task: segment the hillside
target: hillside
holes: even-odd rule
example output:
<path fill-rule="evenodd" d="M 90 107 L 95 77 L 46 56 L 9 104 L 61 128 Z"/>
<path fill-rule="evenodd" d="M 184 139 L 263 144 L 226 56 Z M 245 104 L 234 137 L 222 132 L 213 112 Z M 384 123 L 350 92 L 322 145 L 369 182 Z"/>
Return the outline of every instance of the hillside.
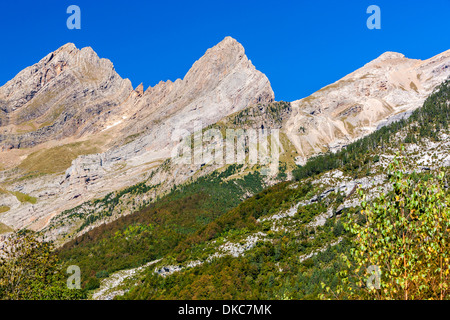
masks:
<path fill-rule="evenodd" d="M 340 272 L 347 267 L 338 255 L 353 248 L 353 239 L 342 226 L 351 215 L 359 214 L 361 201 L 356 193 L 352 193 L 355 185 L 359 185 L 370 200 L 383 193 L 387 194 L 391 192 L 386 169 L 402 143 L 406 146 L 400 156 L 412 179 L 426 181 L 440 169 L 445 172 L 446 189 L 449 195 L 448 182 L 450 177 L 449 136 L 448 121 L 450 117 L 450 82 L 446 81 L 408 120 L 388 126 L 351 145 L 335 155 L 323 155 L 320 160 L 337 158 L 354 160 L 331 170 L 327 168 L 300 179 L 300 172 L 309 172 L 301 167 L 297 170 L 298 181 L 278 185 L 244 202 L 215 222 L 220 228 L 214 236 L 207 236 L 208 227 L 198 232 L 198 236 L 193 238 L 185 249 L 182 245 L 171 255 L 149 268 L 133 281 L 125 282 L 125 290 L 131 287 L 131 291 L 123 297 L 127 299 L 297 299 L 319 298 L 320 294 L 326 293 L 321 285 L 322 281 L 334 289 L 340 282 Z M 361 153 L 372 158 L 366 166 L 360 157 Z M 176 255 L 184 250 L 190 253 L 183 259 Z M 243 219 L 249 215 L 257 221 Z M 283 202 L 280 207 L 273 198 Z M 314 159 L 309 163 L 318 163 L 319 159 Z M 164 270 L 181 270 L 172 273 Z"/>
<path fill-rule="evenodd" d="M 162 226 L 170 226 L 170 215 L 151 212 L 159 207 L 158 201 L 153 206 L 104 226 L 93 230 L 63 246 L 58 253 L 68 263 L 79 263 L 92 278 L 85 282 L 92 288 L 99 286 L 101 277 L 123 268 L 135 268 L 150 262 L 154 263 L 120 278 L 111 288 L 102 288 L 103 294 L 95 298 L 110 298 L 123 293 L 125 299 L 317 299 L 323 292 L 322 281 L 333 288 L 340 283 L 339 272 L 346 267 L 339 254 L 350 250 L 353 245 L 352 238 L 343 226 L 346 220 L 360 211 L 360 200 L 355 187 L 360 186 L 369 201 L 384 193 L 390 194 L 387 169 L 403 143 L 405 147 L 400 156 L 412 178 L 416 180 L 428 180 L 439 170 L 444 170 L 446 182 L 450 178 L 449 133 L 448 122 L 450 118 L 450 81 L 446 81 L 408 118 L 388 125 L 362 139 L 350 144 L 339 152 L 319 155 L 293 171 L 295 180 L 283 182 L 270 187 L 241 202 L 237 201 L 215 217 L 197 225 L 180 237 L 175 230 L 192 224 L 192 219 L 183 220 L 181 215 L 191 212 L 200 212 L 206 202 L 190 202 L 172 213 L 178 215 L 176 226 L 172 226 L 174 233 L 158 238 L 162 243 L 151 240 L 157 235 L 168 233 L 155 232 Z M 207 194 L 214 196 L 211 185 L 222 185 L 224 175 L 217 181 L 212 174 L 193 185 L 203 185 Z M 189 195 L 191 186 L 175 188 L 166 198 L 160 200 L 161 205 L 167 204 L 168 199 Z M 96 254 L 89 259 L 89 252 Z"/>
<path fill-rule="evenodd" d="M 77 49 L 74 44 L 67 44 L 22 71 L 0 88 L 0 235 L 32 229 L 44 243 L 53 242 L 63 266 L 74 265 L 81 267 L 84 289 L 96 299 L 307 299 L 323 295 L 322 282 L 335 289 L 341 280 L 340 271 L 347 270 L 341 255 L 354 247 L 354 240 L 345 227 L 346 222 L 356 217 L 362 222 L 359 193 L 363 193 L 369 203 L 384 194 L 392 198 L 387 167 L 399 158 L 408 170 L 404 173 L 413 181 L 432 181 L 440 170 L 444 173 L 447 195 L 450 160 L 449 103 L 450 50 L 426 60 L 410 59 L 399 53 L 388 52 L 334 83 L 305 98 L 293 102 L 277 101 L 268 79 L 246 56 L 243 46 L 231 37 L 227 37 L 194 63 L 183 79 L 163 82 L 145 89 L 142 84 L 135 88 L 115 72 L 112 62 L 98 57 L 92 48 Z M 187 153 L 187 164 L 175 156 L 180 150 Z M 226 148 L 230 132 L 232 151 Z"/>

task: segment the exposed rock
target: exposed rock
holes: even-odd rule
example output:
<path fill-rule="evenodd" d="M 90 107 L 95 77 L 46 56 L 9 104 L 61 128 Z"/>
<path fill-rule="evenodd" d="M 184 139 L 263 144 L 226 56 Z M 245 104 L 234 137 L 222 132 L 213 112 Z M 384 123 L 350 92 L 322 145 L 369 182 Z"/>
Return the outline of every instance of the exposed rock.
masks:
<path fill-rule="evenodd" d="M 319 253 L 326 251 L 329 247 L 332 247 L 340 243 L 343 239 L 344 238 L 340 237 L 335 241 L 334 241 L 323 247 L 313 251 L 310 253 L 305 255 L 301 255 L 299 258 L 299 262 L 302 262 L 310 258 L 311 258 Z"/>
<path fill-rule="evenodd" d="M 297 159 L 299 164 L 304 164 L 307 158 L 314 154 L 330 150 L 335 151 L 389 123 L 408 117 L 417 108 L 421 106 L 426 98 L 436 86 L 450 76 L 450 50 L 424 61 L 405 58 L 402 54 L 390 52 L 384 54 L 361 68 L 330 85 L 303 99 L 292 102 L 292 116 L 288 121 L 286 128 L 287 133 L 300 155 Z"/>
<path fill-rule="evenodd" d="M 122 295 L 126 292 L 120 288 L 124 281 L 125 280 L 137 275 L 138 275 L 151 265 L 155 264 L 162 259 L 159 259 L 143 265 L 137 268 L 119 271 L 102 280 L 99 288 L 93 293 L 92 298 L 94 300 L 111 300 L 118 295 Z"/>
<path fill-rule="evenodd" d="M 97 132 L 112 117 L 121 111 L 120 107 L 128 98 L 133 89 L 129 80 L 121 78 L 115 71 L 112 63 L 106 59 L 100 59 L 89 46 L 80 50 L 76 48 L 74 44 L 69 43 L 43 58 L 36 64 L 23 70 L 15 77 L 0 88 L 0 109 L 3 110 L 1 123 L 0 146 L 4 149 L 32 147 L 50 140 L 58 140 L 73 136 L 81 136 L 89 132 Z"/>
<path fill-rule="evenodd" d="M 65 137 L 102 138 L 103 132 L 113 137 L 113 142 L 122 141 L 103 153 L 80 156 L 72 162 L 72 166 L 63 174 L 31 179 L 24 182 L 27 193 L 40 198 L 32 212 L 24 204 L 1 217 L 17 229 L 27 226 L 38 230 L 45 227 L 50 219 L 64 210 L 72 208 L 90 199 L 102 197 L 108 193 L 140 182 L 165 159 L 169 158 L 174 147 L 180 141 L 172 136 L 175 130 L 193 131 L 196 122 L 201 121 L 203 127 L 210 125 L 233 113 L 240 111 L 252 104 L 272 102 L 275 98 L 267 77 L 255 68 L 245 54 L 244 48 L 234 39 L 227 37 L 195 63 L 183 80 L 162 82 L 144 91 L 141 84 L 134 91 L 130 82 L 119 77 L 108 60 L 101 59 L 89 48 L 78 50 L 70 43 L 42 59 L 38 64 L 26 69 L 0 89 L 0 109 L 5 110 L 7 126 L 1 125 L 12 133 L 0 137 L 0 142 L 16 148 Z M 66 106 L 54 124 L 23 134 L 14 134 L 15 130 L 25 122 L 12 115 L 20 112 L 27 115 L 26 121 L 43 122 L 48 120 L 47 116 L 62 105 Z M 167 176 L 174 176 L 174 182 L 181 183 L 192 175 L 177 171 L 156 175 L 152 182 L 171 181 Z M 45 78 L 41 79 L 46 70 L 57 70 Z M 52 96 L 43 103 L 39 96 Z M 34 106 L 38 106 L 39 111 L 34 112 Z M 129 141 L 124 137 L 135 137 Z"/>

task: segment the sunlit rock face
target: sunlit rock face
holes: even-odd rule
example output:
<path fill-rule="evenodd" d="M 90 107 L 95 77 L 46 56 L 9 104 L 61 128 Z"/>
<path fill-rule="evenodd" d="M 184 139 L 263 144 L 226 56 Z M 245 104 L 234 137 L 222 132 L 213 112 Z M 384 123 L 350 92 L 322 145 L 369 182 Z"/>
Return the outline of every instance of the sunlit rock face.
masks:
<path fill-rule="evenodd" d="M 298 162 L 303 163 L 313 154 L 331 149 L 335 150 L 391 122 L 410 115 L 413 110 L 421 106 L 426 98 L 435 87 L 450 76 L 450 50 L 424 61 L 406 58 L 401 53 L 387 52 L 349 75 L 305 98 L 292 103 L 293 111 L 292 116 L 286 127 L 287 133 L 299 152 Z"/>

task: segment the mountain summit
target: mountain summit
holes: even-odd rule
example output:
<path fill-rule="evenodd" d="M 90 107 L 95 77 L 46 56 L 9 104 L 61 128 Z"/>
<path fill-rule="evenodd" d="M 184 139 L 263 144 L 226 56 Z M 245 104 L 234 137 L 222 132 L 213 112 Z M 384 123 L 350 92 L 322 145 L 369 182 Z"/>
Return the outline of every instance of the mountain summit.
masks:
<path fill-rule="evenodd" d="M 34 65 L 25 69 L 10 81 L 0 88 L 0 124 L 2 130 L 0 137 L 0 145 L 5 149 L 30 147 L 51 140 L 58 140 L 73 136 L 80 136 L 89 131 L 94 132 L 98 130 L 99 123 L 104 115 L 114 111 L 126 101 L 132 89 L 131 82 L 127 79 L 122 79 L 115 71 L 112 63 L 106 59 L 100 59 L 94 51 L 89 47 L 78 50 L 73 43 L 69 43 L 49 54 Z"/>
<path fill-rule="evenodd" d="M 321 152 L 338 149 L 390 122 L 409 116 L 414 110 L 422 105 L 424 101 L 437 85 L 441 83 L 450 76 L 450 50 L 426 60 L 408 59 L 403 54 L 392 52 L 386 52 L 364 66 L 339 80 L 321 89 L 310 96 L 293 102 L 293 115 L 289 121 L 286 128 L 288 136 L 295 145 L 300 154 L 298 162 L 302 164 L 312 155 Z"/>

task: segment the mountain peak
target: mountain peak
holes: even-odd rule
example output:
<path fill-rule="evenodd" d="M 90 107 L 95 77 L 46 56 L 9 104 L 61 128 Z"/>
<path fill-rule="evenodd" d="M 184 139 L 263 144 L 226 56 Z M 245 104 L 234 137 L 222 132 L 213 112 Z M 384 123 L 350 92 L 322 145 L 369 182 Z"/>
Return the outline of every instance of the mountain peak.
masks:
<path fill-rule="evenodd" d="M 205 54 L 198 60 L 194 64 L 185 77 L 184 80 L 190 83 L 196 83 L 203 88 L 205 84 L 209 87 L 214 87 L 227 76 L 238 73 L 245 77 L 249 76 L 250 74 L 261 75 L 251 63 L 245 54 L 245 49 L 238 41 L 228 35 L 223 40 L 213 47 L 207 50 Z"/>
<path fill-rule="evenodd" d="M 223 40 L 216 45 L 216 47 L 239 47 L 243 49 L 242 43 L 241 45 L 236 39 L 235 39 L 230 36 L 226 36 Z"/>
<path fill-rule="evenodd" d="M 386 60 L 401 59 L 406 57 L 402 54 L 397 52 L 386 51 L 388 52 L 386 52 L 382 54 L 377 58 L 373 61 L 384 61 Z"/>
<path fill-rule="evenodd" d="M 61 50 L 70 49 L 77 49 L 76 45 L 74 43 L 68 42 L 70 43 L 67 43 L 62 46 L 58 49 L 57 50 L 57 51 Z"/>
<path fill-rule="evenodd" d="M 242 59 L 245 55 L 245 50 L 243 46 L 238 41 L 231 37 L 227 35 L 223 40 L 213 47 L 207 50 L 203 58 L 206 58 L 210 59 L 215 60 L 219 57 L 226 57 L 226 60 L 233 61 Z"/>
<path fill-rule="evenodd" d="M 10 148 L 29 147 L 51 140 L 60 139 L 77 134 L 81 135 L 86 130 L 96 131 L 95 121 L 89 120 L 89 116 L 93 114 L 97 115 L 112 110 L 126 100 L 133 89 L 129 80 L 121 78 L 115 71 L 112 62 L 106 59 L 100 59 L 91 47 L 79 49 L 72 43 L 68 43 L 48 54 L 37 63 L 21 71 L 12 79 L 0 88 L 0 107 L 4 112 L 0 122 L 0 126 L 8 126 L 8 134 L 0 137 L 1 147 Z"/>

